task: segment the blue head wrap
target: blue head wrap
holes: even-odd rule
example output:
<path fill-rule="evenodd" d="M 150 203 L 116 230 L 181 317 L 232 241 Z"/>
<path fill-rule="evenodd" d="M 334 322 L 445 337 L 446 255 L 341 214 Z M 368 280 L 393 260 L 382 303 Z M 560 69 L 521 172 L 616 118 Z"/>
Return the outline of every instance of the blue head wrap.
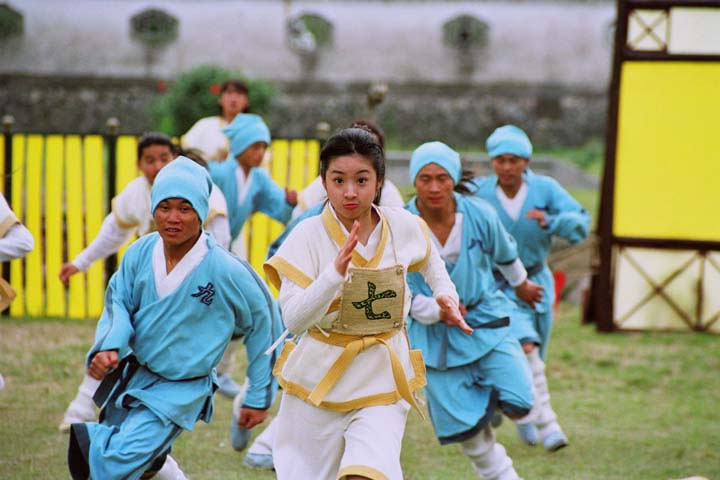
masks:
<path fill-rule="evenodd" d="M 186 200 L 190 203 L 203 224 L 209 212 L 209 199 L 212 183 L 209 174 L 206 169 L 186 157 L 180 156 L 159 171 L 154 181 L 151 192 L 151 209 L 153 215 L 160 202 L 169 198 L 181 198 Z"/>
<path fill-rule="evenodd" d="M 526 133 L 521 129 L 513 125 L 505 125 L 496 129 L 488 138 L 486 142 L 486 149 L 490 158 L 505 154 L 511 154 L 522 158 L 529 159 L 532 154 L 532 145 Z"/>
<path fill-rule="evenodd" d="M 409 170 L 411 182 L 414 186 L 416 177 L 422 168 L 431 163 L 437 164 L 448 172 L 456 186 L 460 180 L 462 171 L 460 156 L 457 152 L 442 142 L 435 141 L 422 144 L 414 150 L 411 156 Z"/>
<path fill-rule="evenodd" d="M 257 142 L 265 142 L 268 146 L 270 143 L 270 131 L 260 116 L 252 114 L 239 113 L 228 126 L 223 129 L 223 133 L 229 138 L 230 144 L 230 149 L 233 157 L 236 157 L 244 152 L 248 147 Z"/>

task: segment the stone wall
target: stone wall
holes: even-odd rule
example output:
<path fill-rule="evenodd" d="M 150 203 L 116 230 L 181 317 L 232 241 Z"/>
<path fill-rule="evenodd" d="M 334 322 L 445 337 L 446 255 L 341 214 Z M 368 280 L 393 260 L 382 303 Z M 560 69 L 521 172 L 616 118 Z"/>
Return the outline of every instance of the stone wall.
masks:
<path fill-rule="evenodd" d="M 597 91 L 551 85 L 544 86 L 516 85 L 450 85 L 442 86 L 402 84 L 390 84 L 386 99 L 376 111 L 376 120 L 385 129 L 391 146 L 411 147 L 429 139 L 440 139 L 458 147 L 481 147 L 490 131 L 502 123 L 512 123 L 525 127 L 537 146 L 578 145 L 603 135 L 605 122 L 606 95 Z M 102 131 L 109 116 L 119 118 L 121 132 L 136 133 L 150 129 L 148 106 L 158 94 L 158 80 L 80 77 L 52 77 L 20 75 L 0 75 L 0 115 L 12 114 L 16 120 L 14 131 L 23 132 L 89 133 Z M 367 118 L 370 114 L 366 101 L 368 84 L 362 83 L 341 85 L 313 82 L 278 82 L 279 95 L 275 99 L 267 119 L 276 137 L 306 137 L 315 135 L 317 124 L 322 121 L 329 123 L 332 129 L 344 126 L 356 118 Z"/>

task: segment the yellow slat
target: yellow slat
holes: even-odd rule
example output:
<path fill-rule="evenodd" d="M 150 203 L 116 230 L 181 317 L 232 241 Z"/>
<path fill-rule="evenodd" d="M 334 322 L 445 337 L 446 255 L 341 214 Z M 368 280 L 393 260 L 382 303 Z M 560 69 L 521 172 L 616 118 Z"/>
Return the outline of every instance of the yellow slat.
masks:
<path fill-rule="evenodd" d="M 133 136 L 121 136 L 117 138 L 116 153 L 116 192 L 119 193 L 126 187 L 128 183 L 138 176 L 137 161 L 137 139 Z"/>
<path fill-rule="evenodd" d="M 86 237 L 89 243 L 97 236 L 104 217 L 104 182 L 100 179 L 104 179 L 103 166 L 103 138 L 98 135 L 84 137 L 84 158 L 85 168 L 84 173 L 86 216 L 85 224 L 86 228 Z M 97 261 L 88 269 L 87 278 L 88 316 L 93 317 L 99 317 L 102 311 L 105 286 L 104 265 L 103 261 Z"/>
<path fill-rule="evenodd" d="M 47 297 L 47 316 L 64 316 L 66 312 L 66 301 L 64 287 L 59 278 L 59 274 L 62 263 L 63 243 L 62 239 L 63 229 L 63 199 L 62 184 L 64 161 L 64 138 L 60 135 L 49 135 L 46 140 L 45 173 L 45 282 Z"/>
<path fill-rule="evenodd" d="M 290 144 L 289 188 L 300 192 L 306 184 L 305 181 L 305 172 L 307 164 L 306 142 L 303 140 L 292 140 Z"/>
<path fill-rule="evenodd" d="M 263 241 L 263 239 L 267 239 L 269 232 L 271 218 L 262 213 L 257 213 L 251 216 L 249 233 L 251 240 L 251 248 L 248 254 L 248 260 L 257 273 L 264 278 L 264 274 L 262 266 L 265 260 L 265 256 L 267 249 L 267 240 Z M 265 248 L 261 248 L 263 243 L 266 243 Z"/>
<path fill-rule="evenodd" d="M 121 136 L 117 138 L 116 153 L 116 195 L 120 193 L 127 185 L 131 181 L 138 176 L 137 161 L 137 138 L 133 136 Z M 119 265 L 125 252 L 129 245 L 138 237 L 134 236 L 118 250 L 117 257 L 117 264 Z"/>
<path fill-rule="evenodd" d="M 44 294 L 42 273 L 43 262 L 42 253 L 44 249 L 44 239 L 42 235 L 41 218 L 42 214 L 41 195 L 41 186 L 44 138 L 40 135 L 28 135 L 27 144 L 26 173 L 27 177 L 26 188 L 26 217 L 25 224 L 32 234 L 35 241 L 35 248 L 27 255 L 25 263 L 26 269 L 26 302 L 27 314 L 33 316 L 41 316 L 44 312 Z"/>
<path fill-rule="evenodd" d="M 84 249 L 83 193 L 83 179 L 82 146 L 80 136 L 73 135 L 66 138 L 65 173 L 67 249 L 68 262 L 70 261 Z M 68 306 L 68 317 L 73 318 L 86 318 L 86 274 L 79 272 L 71 277 L 69 283 Z"/>
<path fill-rule="evenodd" d="M 20 221 L 23 222 L 25 217 L 24 213 L 23 196 L 25 188 L 24 182 L 25 148 L 26 140 L 24 135 L 17 134 L 12 136 L 12 154 L 13 162 L 12 171 L 7 173 L 12 174 L 12 200 L 11 205 L 14 212 Z M 25 315 L 25 294 L 23 264 L 23 259 L 14 259 L 10 264 L 11 284 L 17 295 L 10 308 L 10 314 L 13 316 L 21 316 Z M 37 250 L 37 242 L 35 248 Z"/>
<path fill-rule="evenodd" d="M 307 140 L 307 173 L 303 187 L 303 188 L 311 183 L 319 173 L 319 163 L 320 143 L 316 140 Z"/>
<path fill-rule="evenodd" d="M 271 175 L 273 179 L 281 188 L 285 188 L 288 184 L 292 177 L 288 178 L 289 168 L 289 161 L 290 143 L 286 140 L 275 140 L 272 145 Z M 257 244 L 254 246 L 262 251 L 263 256 L 266 255 L 267 250 L 271 242 L 281 234 L 284 228 L 283 224 L 272 219 L 269 219 L 269 228 L 266 236 L 255 239 Z"/>

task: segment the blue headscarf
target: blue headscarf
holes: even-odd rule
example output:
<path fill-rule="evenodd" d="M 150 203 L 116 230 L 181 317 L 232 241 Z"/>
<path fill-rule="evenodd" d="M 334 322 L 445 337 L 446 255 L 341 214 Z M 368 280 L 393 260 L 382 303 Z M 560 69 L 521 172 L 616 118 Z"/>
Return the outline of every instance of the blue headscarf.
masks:
<path fill-rule="evenodd" d="M 268 146 L 270 143 L 270 131 L 260 116 L 252 114 L 239 113 L 228 126 L 223 129 L 223 133 L 229 138 L 231 154 L 234 158 L 243 153 L 248 147 L 257 142 L 265 142 Z"/>
<path fill-rule="evenodd" d="M 456 186 L 459 182 L 461 177 L 462 171 L 460 156 L 457 152 L 442 142 L 436 141 L 422 144 L 412 152 L 410 163 L 410 180 L 413 185 L 418 174 L 422 168 L 431 163 L 435 163 L 447 171 L 453 180 Z"/>
<path fill-rule="evenodd" d="M 203 224 L 209 212 L 209 198 L 212 185 L 210 177 L 206 169 L 184 156 L 180 156 L 160 170 L 153 183 L 151 194 L 151 210 L 154 214 L 155 210 L 160 202 L 169 198 L 181 198 L 186 200 L 190 203 Z"/>
<path fill-rule="evenodd" d="M 505 154 L 511 154 L 522 158 L 529 159 L 532 154 L 532 145 L 526 133 L 521 129 L 513 125 L 505 125 L 496 129 L 488 138 L 486 142 L 486 149 L 490 158 Z"/>

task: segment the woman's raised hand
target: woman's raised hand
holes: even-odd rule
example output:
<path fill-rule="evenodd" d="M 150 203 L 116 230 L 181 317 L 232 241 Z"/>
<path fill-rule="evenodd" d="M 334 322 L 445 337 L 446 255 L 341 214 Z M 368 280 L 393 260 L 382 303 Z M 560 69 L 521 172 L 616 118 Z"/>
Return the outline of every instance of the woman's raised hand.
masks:
<path fill-rule="evenodd" d="M 360 226 L 359 222 L 356 220 L 354 222 L 349 235 L 345 243 L 339 250 L 335 260 L 335 267 L 338 273 L 343 277 L 346 275 L 348 266 L 352 257 L 352 253 L 358 242 Z"/>

